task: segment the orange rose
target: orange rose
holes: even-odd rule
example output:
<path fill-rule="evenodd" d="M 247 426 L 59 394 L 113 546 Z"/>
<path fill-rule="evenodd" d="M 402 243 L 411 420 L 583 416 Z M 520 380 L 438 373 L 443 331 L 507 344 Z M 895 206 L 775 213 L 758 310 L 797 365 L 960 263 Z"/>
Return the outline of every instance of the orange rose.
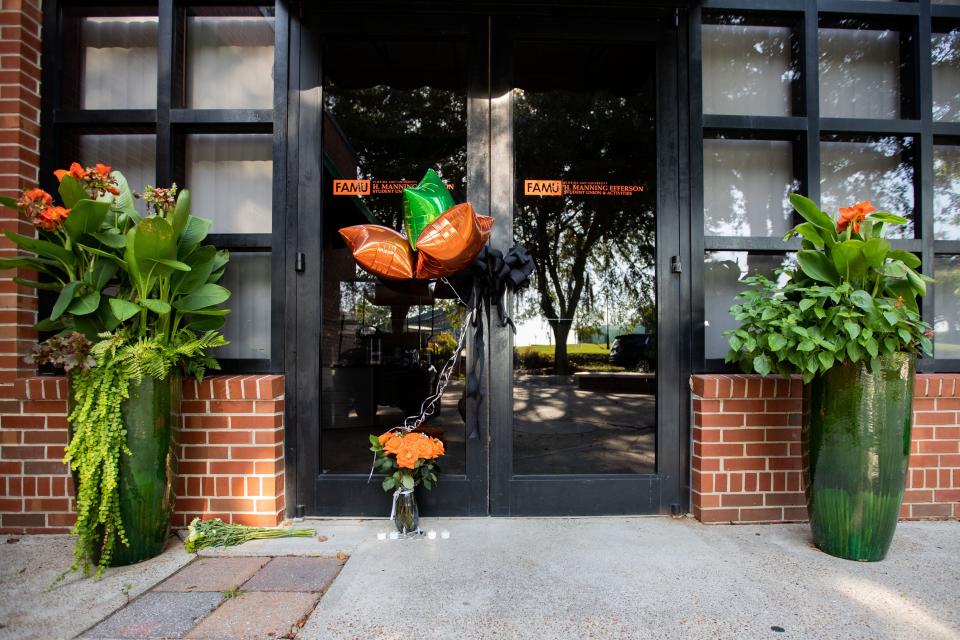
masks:
<path fill-rule="evenodd" d="M 396 455 L 400 452 L 403 447 L 403 438 L 397 434 L 394 434 L 394 437 L 387 440 L 385 444 L 383 445 L 385 450 L 387 453 Z"/>
<path fill-rule="evenodd" d="M 850 207 L 845 207 L 838 208 L 841 216 L 837 224 L 837 232 L 844 232 L 848 226 L 852 223 L 854 232 L 859 233 L 860 229 L 860 222 L 877 209 L 868 201 L 864 201 L 855 204 Z"/>
<path fill-rule="evenodd" d="M 410 448 L 403 448 L 397 455 L 397 465 L 402 468 L 414 469 L 419 458 L 416 452 Z"/>

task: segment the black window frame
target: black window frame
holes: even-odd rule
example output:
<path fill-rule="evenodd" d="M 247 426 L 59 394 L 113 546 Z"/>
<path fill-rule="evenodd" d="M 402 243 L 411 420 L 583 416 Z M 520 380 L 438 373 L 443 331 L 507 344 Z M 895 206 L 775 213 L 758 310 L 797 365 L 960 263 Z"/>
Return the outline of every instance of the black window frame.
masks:
<path fill-rule="evenodd" d="M 777 237 L 729 237 L 704 235 L 703 140 L 716 137 L 794 140 L 795 174 L 803 192 L 816 201 L 820 200 L 820 142 L 839 135 L 851 140 L 884 136 L 913 138 L 911 159 L 914 169 L 915 207 L 914 238 L 892 240 L 895 247 L 915 252 L 921 257 L 923 274 L 933 277 L 935 255 L 960 254 L 960 241 L 935 240 L 933 226 L 933 147 L 947 140 L 960 141 L 960 123 L 932 121 L 932 93 L 931 35 L 960 27 L 960 6 L 936 4 L 928 0 L 890 2 L 859 0 L 703 0 L 690 14 L 690 56 L 692 250 L 695 256 L 714 251 L 742 251 L 765 254 L 784 254 L 799 248 L 799 242 L 784 243 Z M 743 16 L 746 24 L 774 24 L 792 26 L 799 41 L 799 96 L 791 116 L 754 116 L 703 114 L 701 25 L 714 24 L 725 14 Z M 819 28 L 847 28 L 851 21 L 876 29 L 889 29 L 901 32 L 900 72 L 901 112 L 897 119 L 821 118 L 819 99 Z M 720 359 L 706 359 L 705 348 L 703 262 L 693 260 L 691 300 L 693 360 L 694 372 L 731 372 L 740 370 Z M 921 358 L 917 363 L 919 372 L 960 372 L 960 359 Z M 935 316 L 933 290 L 922 299 L 921 309 L 924 319 L 931 322 Z"/>
<path fill-rule="evenodd" d="M 156 138 L 156 184 L 163 185 L 173 182 L 189 187 L 184 181 L 186 136 L 193 133 L 268 133 L 272 135 L 273 174 L 271 191 L 272 207 L 272 233 L 210 233 L 208 242 L 232 252 L 265 252 L 271 255 L 271 297 L 270 357 L 261 359 L 218 358 L 223 373 L 242 374 L 283 372 L 285 347 L 283 330 L 286 298 L 285 257 L 287 145 L 286 138 L 287 95 L 287 73 L 289 18 L 287 12 L 270 1 L 232 0 L 228 1 L 162 0 L 155 2 L 126 3 L 108 1 L 93 5 L 76 0 L 43 0 L 43 16 L 40 184 L 49 191 L 55 191 L 56 185 L 52 172 L 60 165 L 63 137 L 79 129 L 92 133 L 121 133 L 135 129 L 141 132 L 153 132 Z M 190 9 L 201 7 L 222 9 L 267 7 L 274 20 L 274 80 L 272 109 L 193 109 L 182 106 L 186 59 L 186 19 Z M 79 39 L 69 32 L 68 18 L 88 16 L 127 16 L 154 15 L 158 18 L 157 103 L 155 109 L 86 110 L 63 104 L 64 63 L 78 52 L 68 49 L 79 47 Z"/>

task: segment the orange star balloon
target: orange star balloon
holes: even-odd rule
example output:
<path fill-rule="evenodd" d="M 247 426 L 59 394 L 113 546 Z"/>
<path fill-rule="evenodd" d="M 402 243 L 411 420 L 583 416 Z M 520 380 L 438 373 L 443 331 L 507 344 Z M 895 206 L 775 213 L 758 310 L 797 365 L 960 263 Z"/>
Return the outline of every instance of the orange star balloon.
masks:
<path fill-rule="evenodd" d="M 358 225 L 340 229 L 339 232 L 352 252 L 355 261 L 364 269 L 374 275 L 390 280 L 405 280 L 414 278 L 414 262 L 411 248 L 405 237 L 392 229 L 377 225 Z"/>
<path fill-rule="evenodd" d="M 469 202 L 451 208 L 425 227 L 417 240 L 417 257 L 416 277 L 422 279 L 438 278 L 451 275 L 467 267 L 489 238 L 493 224 L 493 218 L 486 216 L 477 216 Z"/>

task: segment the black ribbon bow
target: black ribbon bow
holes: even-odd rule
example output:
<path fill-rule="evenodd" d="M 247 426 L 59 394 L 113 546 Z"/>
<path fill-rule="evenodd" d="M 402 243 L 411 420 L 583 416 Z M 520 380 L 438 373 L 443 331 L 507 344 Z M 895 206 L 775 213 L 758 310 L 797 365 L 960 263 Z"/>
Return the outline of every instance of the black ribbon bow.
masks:
<path fill-rule="evenodd" d="M 466 396 L 476 400 L 469 438 L 473 439 L 479 437 L 479 409 L 485 395 L 480 382 L 483 372 L 484 334 L 481 313 L 484 309 L 489 310 L 492 303 L 496 306 L 501 327 L 510 326 L 512 331 L 516 332 L 515 324 L 507 312 L 505 301 L 507 291 L 517 292 L 527 285 L 534 268 L 532 258 L 526 248 L 521 245 L 516 244 L 504 255 L 501 251 L 484 246 L 470 266 L 470 271 L 473 276 L 473 286 L 468 305 L 474 311 L 472 323 L 474 330 L 473 352 L 467 377 Z"/>

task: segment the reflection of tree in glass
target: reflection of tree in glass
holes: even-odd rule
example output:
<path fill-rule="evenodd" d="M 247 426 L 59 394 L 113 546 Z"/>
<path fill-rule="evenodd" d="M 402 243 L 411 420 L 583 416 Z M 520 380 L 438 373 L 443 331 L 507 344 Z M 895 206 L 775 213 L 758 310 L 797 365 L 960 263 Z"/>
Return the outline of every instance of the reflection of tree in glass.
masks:
<path fill-rule="evenodd" d="M 936 315 L 934 323 L 935 336 L 934 340 L 935 348 L 935 358 L 960 358 L 960 256 L 937 256 L 935 265 L 934 304 L 936 311 Z"/>
<path fill-rule="evenodd" d="M 935 146 L 934 152 L 934 230 L 936 239 L 945 240 L 955 240 L 960 239 L 960 147 L 950 146 Z"/>
<path fill-rule="evenodd" d="M 845 20 L 841 23 L 849 28 L 837 29 L 820 29 L 819 34 L 819 58 L 821 115 L 833 117 L 855 117 L 896 118 L 899 112 L 899 94 L 900 34 L 895 31 L 868 30 L 861 22 L 854 20 Z"/>
<path fill-rule="evenodd" d="M 466 181 L 466 105 L 464 92 L 430 87 L 403 89 L 382 85 L 359 89 L 346 89 L 335 86 L 328 82 L 325 86 L 325 109 L 343 133 L 353 152 L 357 165 L 357 175 L 340 177 L 381 180 L 419 180 L 428 168 L 434 168 L 447 183 L 453 186 L 454 199 L 464 200 Z M 402 220 L 402 202 L 398 194 L 384 194 L 364 197 L 363 204 L 385 225 L 400 229 Z"/>
<path fill-rule="evenodd" d="M 960 65 L 960 30 L 953 30 L 948 33 L 940 34 L 932 34 L 931 43 L 932 47 L 931 51 L 933 80 L 933 119 L 940 121 L 955 121 L 960 120 Z"/>
<path fill-rule="evenodd" d="M 912 138 L 885 137 L 864 142 L 822 142 L 821 147 L 821 205 L 824 211 L 836 217 L 838 207 L 846 207 L 863 200 L 869 200 L 879 209 L 912 219 L 914 210 L 913 166 L 902 159 L 902 154 L 913 146 Z M 889 229 L 887 237 L 913 237 L 913 222 Z"/>
<path fill-rule="evenodd" d="M 634 309 L 633 323 L 655 316 L 655 292 L 654 287 L 656 146 L 651 95 L 622 97 L 603 92 L 582 93 L 565 91 L 529 92 L 514 90 L 515 164 L 519 185 L 514 220 L 516 240 L 531 250 L 535 267 L 533 278 L 537 305 L 554 334 L 556 374 L 567 373 L 567 338 L 574 322 L 582 312 L 580 304 L 585 294 L 588 275 L 596 293 L 609 295 L 610 303 L 621 310 Z M 627 196 L 589 195 L 567 195 L 560 197 L 522 196 L 523 179 L 551 179 L 589 181 L 604 180 L 614 185 L 645 184 L 646 191 Z M 524 310 L 528 318 L 534 312 L 532 305 Z"/>
<path fill-rule="evenodd" d="M 717 25 L 703 25 L 702 32 L 704 73 L 703 78 L 704 113 L 731 113 L 761 115 L 790 115 L 791 92 L 789 84 L 800 77 L 793 60 L 790 28 L 785 27 L 744 25 L 741 16 L 719 16 Z"/>

